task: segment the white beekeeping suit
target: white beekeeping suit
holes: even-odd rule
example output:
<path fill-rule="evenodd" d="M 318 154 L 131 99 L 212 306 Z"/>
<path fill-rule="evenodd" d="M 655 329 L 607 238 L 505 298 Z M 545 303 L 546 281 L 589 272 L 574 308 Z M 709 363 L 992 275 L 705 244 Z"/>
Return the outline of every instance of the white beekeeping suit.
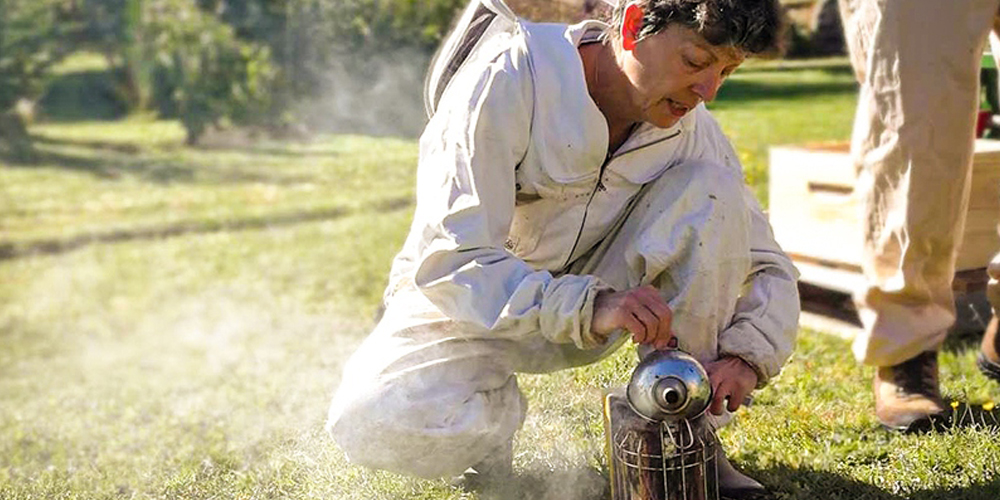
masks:
<path fill-rule="evenodd" d="M 704 105 L 696 107 L 669 130 L 643 123 L 612 156 L 606 153 L 609 141 L 606 121 L 589 94 L 577 46 L 600 38 L 606 26 L 593 20 L 570 26 L 521 22 L 498 0 L 473 1 L 431 69 L 426 92 L 430 121 L 421 138 L 416 208 L 409 236 L 393 264 L 382 319 L 348 363 L 330 411 L 328 429 L 353 462 L 430 478 L 455 475 L 507 445 L 524 418 L 526 403 L 517 388 L 516 372 L 546 372 L 596 361 L 623 343 L 624 335 L 601 340 L 589 330 L 595 295 L 600 291 L 654 284 L 672 308 L 679 345 L 703 362 L 731 355 L 743 359 L 757 372 L 760 385 L 778 373 L 793 347 L 799 309 L 794 268 L 773 240 L 769 226 L 745 183 L 735 153 Z"/>

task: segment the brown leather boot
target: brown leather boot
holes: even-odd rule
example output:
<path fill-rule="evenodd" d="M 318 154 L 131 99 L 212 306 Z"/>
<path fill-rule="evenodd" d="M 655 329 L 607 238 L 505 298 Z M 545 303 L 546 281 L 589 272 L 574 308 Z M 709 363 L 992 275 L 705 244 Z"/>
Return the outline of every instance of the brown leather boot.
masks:
<path fill-rule="evenodd" d="M 943 414 L 945 406 L 939 392 L 937 351 L 926 351 L 917 356 L 897 365 L 877 368 L 873 386 L 876 400 L 876 415 L 883 426 L 891 430 L 907 431 L 929 421 L 932 416 Z"/>
<path fill-rule="evenodd" d="M 977 358 L 977 366 L 983 374 L 992 379 L 1000 382 L 1000 338 L 997 334 L 998 326 L 998 320 L 995 315 L 989 323 L 984 334 L 981 345 L 981 351 Z"/>

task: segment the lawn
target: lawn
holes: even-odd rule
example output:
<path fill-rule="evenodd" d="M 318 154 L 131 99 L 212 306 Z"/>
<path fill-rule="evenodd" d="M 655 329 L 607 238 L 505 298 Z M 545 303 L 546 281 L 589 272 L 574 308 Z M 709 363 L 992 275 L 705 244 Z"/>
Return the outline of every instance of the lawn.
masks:
<path fill-rule="evenodd" d="M 326 135 L 307 142 L 252 140 L 197 148 L 183 146 L 183 132 L 175 122 L 123 117 L 88 122 L 71 113 L 33 126 L 41 160 L 33 164 L 0 162 L 0 498 L 224 498 L 465 499 L 508 498 L 603 499 L 606 477 L 600 405 L 602 391 L 625 383 L 636 359 L 630 347 L 599 364 L 553 374 L 520 377 L 532 408 L 515 442 L 516 479 L 501 493 L 468 492 L 442 481 L 417 480 L 351 466 L 322 430 L 326 408 L 344 361 L 370 328 L 392 256 L 402 243 L 412 210 L 416 142 L 410 139 Z M 894 435 L 879 429 L 872 413 L 871 370 L 852 361 L 847 340 L 805 329 L 783 374 L 756 395 L 755 404 L 720 434 L 735 462 L 773 488 L 782 499 L 996 499 L 1000 494 L 1000 440 L 995 428 L 958 428 L 930 435 Z M 808 64 L 765 63 L 736 73 L 712 108 L 736 145 L 757 194 L 765 194 L 768 145 L 848 138 L 856 90 L 843 60 Z M 975 344 L 958 339 L 942 354 L 942 381 L 948 396 L 978 402 L 1000 399 L 1000 390 L 974 370 Z"/>

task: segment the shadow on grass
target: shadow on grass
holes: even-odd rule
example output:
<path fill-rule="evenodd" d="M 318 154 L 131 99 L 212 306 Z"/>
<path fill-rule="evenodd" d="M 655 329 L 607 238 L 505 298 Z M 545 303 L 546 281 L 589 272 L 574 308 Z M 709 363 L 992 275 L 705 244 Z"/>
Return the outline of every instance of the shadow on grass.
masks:
<path fill-rule="evenodd" d="M 0 160 L 9 166 L 23 168 L 52 167 L 89 174 L 104 180 L 114 180 L 126 176 L 161 185 L 177 183 L 191 183 L 199 179 L 213 183 L 263 183 L 279 185 L 297 184 L 311 182 L 314 178 L 305 176 L 268 175 L 236 169 L 206 169 L 202 164 L 141 155 L 142 148 L 134 144 L 82 139 L 59 139 L 43 136 L 33 136 L 34 152 L 30 159 L 0 151 Z M 261 148 L 249 147 L 238 152 L 276 156 L 281 148 Z M 92 150 L 93 155 L 76 155 L 54 149 L 67 146 Z M 300 156 L 320 156 L 331 157 L 337 154 L 332 152 L 303 152 Z M 286 151 L 284 156 L 294 156 L 296 152 Z"/>
<path fill-rule="evenodd" d="M 918 491 L 907 495 L 894 494 L 874 485 L 852 479 L 833 472 L 803 468 L 778 466 L 766 469 L 743 469 L 747 474 L 758 479 L 770 489 L 774 500 L 954 500 L 996 500 L 1000 491 L 1000 478 L 968 487 Z M 606 473 L 592 468 L 577 468 L 563 471 L 524 471 L 501 483 L 477 489 L 477 498 L 484 500 L 611 500 L 610 484 Z"/>
<path fill-rule="evenodd" d="M 97 140 L 75 139 L 57 138 L 41 135 L 34 135 L 32 138 L 35 144 L 62 146 L 71 146 L 102 150 L 106 150 L 124 154 L 136 154 L 141 152 L 141 148 L 135 144 L 104 141 Z"/>
<path fill-rule="evenodd" d="M 161 161 L 136 157 L 138 150 L 133 145 L 101 143 L 99 148 L 96 141 L 85 146 L 99 149 L 94 156 L 74 155 L 52 150 L 46 146 L 66 144 L 44 138 L 32 137 L 35 144 L 34 153 L 30 159 L 18 156 L 0 153 L 0 161 L 11 167 L 26 168 L 55 167 L 61 169 L 89 174 L 104 180 L 115 180 L 127 173 L 143 180 L 159 184 L 168 184 L 176 182 L 189 182 L 195 178 L 196 165 L 173 161 Z M 114 156 L 109 156 L 109 151 L 118 154 Z"/>
<path fill-rule="evenodd" d="M 784 465 L 772 468 L 759 470 L 747 469 L 748 474 L 759 479 L 773 491 L 775 499 L 788 500 L 951 500 L 957 499 L 968 500 L 996 500 L 1000 491 L 1000 478 L 968 487 L 918 491 L 907 495 L 897 495 L 870 484 L 854 480 L 835 473 L 805 468 L 791 468 Z"/>
<path fill-rule="evenodd" d="M 231 153 L 257 154 L 261 155 L 294 158 L 312 158 L 316 157 L 325 158 L 334 158 L 342 155 L 342 153 L 333 151 L 302 151 L 300 150 L 294 151 L 279 147 L 269 146 L 263 146 L 248 144 L 244 145 L 238 144 L 200 144 L 192 147 L 198 150 L 214 152 Z"/>
<path fill-rule="evenodd" d="M 972 403 L 955 400 L 949 400 L 945 399 L 949 404 L 945 406 L 946 410 L 942 415 L 932 415 L 928 418 L 918 420 L 902 431 L 909 434 L 946 433 L 953 432 L 957 429 L 964 428 L 997 434 L 1000 430 L 1000 409 L 994 402 L 980 403 Z"/>
<path fill-rule="evenodd" d="M 50 255 L 66 253 L 93 244 L 121 243 L 130 241 L 162 239 L 186 235 L 265 229 L 323 220 L 336 219 L 350 214 L 353 210 L 343 207 L 331 207 L 314 210 L 284 214 L 271 214 L 266 216 L 229 220 L 188 221 L 156 227 L 123 229 L 79 235 L 67 238 L 36 240 L 16 243 L 0 242 L 0 261 L 40 255 Z M 408 197 L 382 200 L 360 209 L 360 211 L 388 212 L 412 206 L 412 199 Z"/>
<path fill-rule="evenodd" d="M 268 136 L 264 133 L 260 134 L 251 134 L 238 131 L 232 133 L 240 137 L 216 139 L 209 137 L 194 146 L 189 146 L 179 143 L 158 145 L 159 149 L 174 150 L 172 149 L 190 148 L 198 151 L 211 152 L 252 154 L 292 158 L 310 158 L 315 157 L 332 158 L 343 155 L 339 152 L 326 150 L 290 150 L 281 146 L 267 145 L 261 145 L 260 141 L 267 138 L 280 142 L 283 138 Z M 107 151 L 129 155 L 134 155 L 142 152 L 143 148 L 136 144 L 125 142 L 106 141 L 89 139 L 54 137 L 43 135 L 32 135 L 33 144 L 40 145 L 63 146 L 86 148 L 101 151 Z M 308 139 L 300 138 L 294 141 L 289 139 L 289 143 L 308 144 Z"/>
<path fill-rule="evenodd" d="M 1000 479 L 994 479 L 986 483 L 965 488 L 959 488 L 917 492 L 908 497 L 912 500 L 952 500 L 956 499 L 969 500 L 995 500 L 1000 497 Z"/>
<path fill-rule="evenodd" d="M 793 468 L 782 465 L 766 469 L 743 468 L 744 472 L 760 481 L 772 491 L 774 499 L 789 500 L 903 500 L 907 497 L 894 495 L 872 485 L 831 472 L 804 468 Z"/>

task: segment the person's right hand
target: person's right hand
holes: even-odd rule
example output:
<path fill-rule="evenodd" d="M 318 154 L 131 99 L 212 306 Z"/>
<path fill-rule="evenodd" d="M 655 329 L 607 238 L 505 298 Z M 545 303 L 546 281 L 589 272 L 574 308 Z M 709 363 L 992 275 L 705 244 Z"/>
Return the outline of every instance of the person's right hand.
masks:
<path fill-rule="evenodd" d="M 661 298 L 658 290 L 652 286 L 648 285 L 619 292 L 609 291 L 598 292 L 594 302 L 594 308 L 590 331 L 606 339 L 616 329 L 625 329 L 630 333 L 636 343 L 650 345 L 658 350 L 664 350 L 673 345 L 674 334 L 671 329 L 672 311 L 665 301 Z"/>

